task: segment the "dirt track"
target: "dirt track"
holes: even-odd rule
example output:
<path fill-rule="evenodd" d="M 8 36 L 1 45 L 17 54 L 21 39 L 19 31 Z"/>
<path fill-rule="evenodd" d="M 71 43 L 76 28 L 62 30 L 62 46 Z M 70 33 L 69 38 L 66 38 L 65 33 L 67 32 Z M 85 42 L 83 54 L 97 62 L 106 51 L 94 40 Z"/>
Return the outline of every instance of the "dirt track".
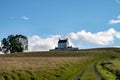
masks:
<path fill-rule="evenodd" d="M 89 63 L 91 64 L 87 64 L 80 72 L 75 78 L 74 80 L 81 80 L 82 77 L 85 73 L 88 68 L 88 65 L 92 64 L 93 69 L 95 77 L 96 77 L 96 80 L 103 80 L 101 76 L 100 76 L 96 67 L 96 63 Z"/>

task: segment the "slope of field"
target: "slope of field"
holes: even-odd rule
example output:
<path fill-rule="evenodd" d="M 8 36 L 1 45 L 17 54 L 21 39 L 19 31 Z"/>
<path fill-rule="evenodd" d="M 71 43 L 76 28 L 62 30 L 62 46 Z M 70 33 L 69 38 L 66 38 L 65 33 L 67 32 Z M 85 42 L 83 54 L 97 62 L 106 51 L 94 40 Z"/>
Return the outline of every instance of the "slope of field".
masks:
<path fill-rule="evenodd" d="M 120 49 L 118 48 L 108 48 L 110 49 L 104 48 L 106 49 L 94 49 L 75 51 L 59 51 L 41 52 L 21 53 L 0 55 L 0 80 L 80 80 L 78 79 L 85 80 L 97 80 L 97 77 L 95 73 L 94 72 L 94 64 L 97 62 L 100 62 L 99 63 L 97 63 L 97 67 L 99 70 L 99 66 L 102 67 L 101 64 L 103 61 L 102 60 L 112 56 L 113 58 L 115 53 L 116 54 L 118 55 Z M 98 69 L 99 75 L 105 79 L 106 80 L 110 80 L 103 76 L 106 76 L 100 74 L 101 73 Z M 98 64 L 100 63 L 100 65 Z M 108 65 L 107 67 L 109 67 Z"/>
<path fill-rule="evenodd" d="M 120 60 L 119 62 L 120 58 L 120 50 L 119 52 L 117 51 L 118 52 L 113 52 L 107 53 L 107 56 L 104 56 L 104 58 L 98 61 L 100 62 L 97 63 L 97 67 L 99 72 L 103 79 L 108 80 L 120 80 L 120 67 L 119 69 L 120 62 L 119 64 Z"/>

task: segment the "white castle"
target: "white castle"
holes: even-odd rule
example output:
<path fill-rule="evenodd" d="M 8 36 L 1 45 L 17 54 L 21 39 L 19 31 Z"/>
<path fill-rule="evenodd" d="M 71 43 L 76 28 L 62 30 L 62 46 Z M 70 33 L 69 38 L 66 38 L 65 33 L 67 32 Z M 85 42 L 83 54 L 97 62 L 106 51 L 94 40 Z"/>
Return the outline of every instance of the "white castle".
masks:
<path fill-rule="evenodd" d="M 71 46 L 69 44 L 68 38 L 64 39 L 59 39 L 58 43 L 58 47 L 55 47 L 55 49 L 51 49 L 50 51 L 59 50 L 57 51 L 62 50 L 78 50 L 78 48 L 74 48 Z"/>

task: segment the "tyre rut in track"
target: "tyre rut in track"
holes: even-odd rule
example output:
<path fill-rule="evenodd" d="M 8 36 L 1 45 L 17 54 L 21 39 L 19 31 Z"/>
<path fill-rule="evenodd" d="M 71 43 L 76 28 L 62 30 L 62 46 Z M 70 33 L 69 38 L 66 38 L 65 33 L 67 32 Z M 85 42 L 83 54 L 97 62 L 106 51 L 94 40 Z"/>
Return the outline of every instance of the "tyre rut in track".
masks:
<path fill-rule="evenodd" d="M 98 71 L 96 65 L 97 63 L 98 62 L 94 63 L 94 72 L 96 76 L 97 80 L 104 80 L 100 75 Z"/>
<path fill-rule="evenodd" d="M 87 67 L 86 65 L 75 78 L 74 80 L 80 80 L 80 76 L 81 78 L 84 73 Z"/>

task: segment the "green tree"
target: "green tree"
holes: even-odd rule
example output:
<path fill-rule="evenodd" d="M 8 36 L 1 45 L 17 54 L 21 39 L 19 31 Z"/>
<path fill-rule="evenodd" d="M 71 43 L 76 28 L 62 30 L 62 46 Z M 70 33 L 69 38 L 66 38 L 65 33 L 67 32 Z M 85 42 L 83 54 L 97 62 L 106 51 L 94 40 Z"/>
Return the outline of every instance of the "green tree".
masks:
<path fill-rule="evenodd" d="M 9 43 L 7 39 L 5 38 L 3 38 L 2 42 L 1 40 L 1 44 L 2 48 L 1 46 L 3 52 L 6 53 L 8 52 L 9 47 Z"/>
<path fill-rule="evenodd" d="M 23 52 L 23 50 L 27 50 L 28 48 L 28 40 L 26 36 L 22 35 L 18 35 L 14 36 L 15 35 L 11 35 L 6 38 L 2 38 L 4 39 L 1 41 L 2 46 L 2 50 L 4 53 L 8 53 L 8 52 L 12 53 L 19 52 Z"/>

